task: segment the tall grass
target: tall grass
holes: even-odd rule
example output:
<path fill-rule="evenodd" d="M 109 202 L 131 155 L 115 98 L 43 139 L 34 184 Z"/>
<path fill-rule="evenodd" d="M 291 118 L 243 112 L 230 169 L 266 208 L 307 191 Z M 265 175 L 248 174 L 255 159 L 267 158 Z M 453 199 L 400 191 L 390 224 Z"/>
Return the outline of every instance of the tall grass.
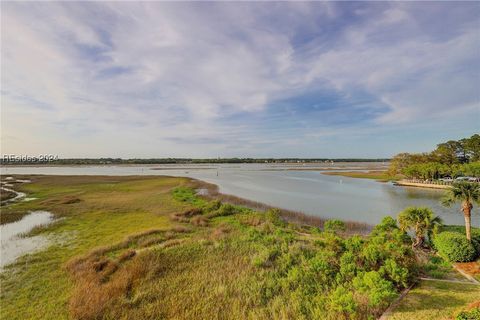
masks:
<path fill-rule="evenodd" d="M 396 259 L 399 265 L 408 255 L 409 245 L 388 246 L 388 237 L 377 238 L 363 251 L 368 237 L 348 237 L 308 227 L 303 228 L 292 223 L 323 226 L 324 220 L 286 211 L 272 211 L 270 206 L 220 194 L 215 186 L 182 178 L 152 177 L 142 178 L 122 177 L 46 177 L 35 177 L 27 189 L 39 198 L 37 204 L 63 218 L 56 223 L 35 231 L 56 239 L 52 247 L 19 260 L 2 274 L 2 291 L 0 297 L 2 319 L 242 319 L 340 319 L 339 313 L 332 309 L 334 294 L 339 282 L 352 291 L 351 278 L 357 275 L 345 276 L 341 258 L 345 250 L 357 250 L 358 269 L 377 270 L 387 258 Z M 367 307 L 368 297 L 358 289 L 355 294 L 358 304 L 357 319 L 365 319 L 381 310 L 384 306 Z M 366 230 L 367 226 L 347 223 L 351 232 Z M 195 189 L 209 189 L 205 196 L 197 197 Z M 390 247 L 403 250 L 401 254 L 393 255 Z M 15 210 L 29 210 L 23 204 Z"/>

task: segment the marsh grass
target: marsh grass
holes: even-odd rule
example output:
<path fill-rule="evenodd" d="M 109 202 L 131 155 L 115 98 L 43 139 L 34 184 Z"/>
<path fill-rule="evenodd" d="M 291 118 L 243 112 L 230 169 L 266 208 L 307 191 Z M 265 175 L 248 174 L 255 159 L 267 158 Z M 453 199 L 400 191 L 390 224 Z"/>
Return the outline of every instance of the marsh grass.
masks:
<path fill-rule="evenodd" d="M 326 172 L 322 172 L 322 174 L 348 177 L 352 178 L 371 179 L 377 180 L 381 182 L 396 181 L 402 178 L 399 176 L 395 176 L 389 175 L 387 171 L 375 170 L 370 171 L 342 171 Z"/>
<path fill-rule="evenodd" d="M 85 254 L 97 248 L 122 242 L 129 235 L 153 229 L 167 230 L 173 225 L 168 216 L 173 213 L 186 210 L 188 206 L 173 200 L 170 193 L 173 188 L 186 183 L 186 179 L 178 178 L 99 177 L 65 176 L 32 176 L 32 183 L 19 185 L 23 191 L 39 199 L 30 202 L 20 203 L 2 209 L 1 215 L 2 223 L 11 219 L 10 214 L 20 218 L 31 210 L 43 209 L 54 213 L 60 221 L 34 231 L 58 240 L 45 250 L 20 258 L 15 264 L 6 267 L 0 276 L 2 287 L 0 298 L 2 310 L 0 317 L 4 319 L 68 319 L 68 306 L 74 284 L 69 273 L 63 266 L 73 257 Z M 80 202 L 60 205 L 60 201 L 47 202 L 47 200 L 68 198 L 73 196 L 79 198 Z"/>
<path fill-rule="evenodd" d="M 254 211 L 267 211 L 271 209 L 278 209 L 281 216 L 285 221 L 299 225 L 314 226 L 322 229 L 324 224 L 327 219 L 316 216 L 306 214 L 302 212 L 275 208 L 266 204 L 245 199 L 231 195 L 228 195 L 220 193 L 217 186 L 200 180 L 193 179 L 183 188 L 188 189 L 203 190 L 202 195 L 197 197 L 204 199 L 217 201 L 217 204 L 222 202 L 245 208 L 248 208 Z M 369 224 L 353 221 L 344 221 L 347 234 L 367 234 L 372 230 L 373 226 Z M 195 194 L 191 194 L 190 196 L 195 196 Z"/>
<path fill-rule="evenodd" d="M 68 241 L 55 242 L 45 250 L 23 257 L 1 274 L 2 290 L 0 297 L 2 319 L 243 319 L 341 319 L 343 313 L 335 311 L 334 296 L 339 282 L 353 290 L 351 279 L 340 275 L 343 263 L 340 258 L 347 247 L 354 251 L 358 244 L 366 244 L 367 237 L 348 237 L 322 231 L 309 225 L 291 223 L 305 216 L 291 213 L 290 220 L 284 211 L 272 211 L 270 207 L 246 201 L 247 207 L 242 205 L 245 200 L 216 193 L 215 188 L 182 178 L 156 177 L 63 177 L 33 176 L 31 184 L 22 186 L 37 198 L 36 204 L 62 218 L 58 222 L 35 231 L 53 237 L 68 236 Z M 388 256 L 409 268 L 411 260 L 410 244 L 382 235 L 374 239 L 358 259 L 355 269 L 378 270 Z M 370 315 L 377 315 L 388 303 L 388 298 L 372 308 L 366 295 L 357 289 L 355 297 L 357 319 L 365 319 Z M 30 209 L 30 204 L 17 204 L 8 214 Z M 200 197 L 194 193 L 200 187 L 210 188 L 208 196 Z M 351 224 L 351 230 L 359 230 L 366 226 Z"/>

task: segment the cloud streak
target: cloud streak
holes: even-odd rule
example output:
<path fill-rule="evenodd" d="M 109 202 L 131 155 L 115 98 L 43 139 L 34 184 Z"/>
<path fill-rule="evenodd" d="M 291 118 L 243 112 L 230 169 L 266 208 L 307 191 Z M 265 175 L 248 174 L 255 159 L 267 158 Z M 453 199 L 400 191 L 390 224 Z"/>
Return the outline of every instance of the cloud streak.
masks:
<path fill-rule="evenodd" d="M 465 135 L 477 130 L 471 119 L 479 118 L 480 33 L 478 26 L 480 6 L 476 3 L 302 3 L 17 3 L 7 2 L 2 5 L 2 149 L 9 153 L 57 152 L 64 156 L 261 156 L 267 149 L 271 156 L 348 156 L 348 152 L 317 147 L 340 140 L 348 147 L 351 132 L 367 132 L 370 137 L 424 122 L 436 121 L 439 125 L 424 130 L 430 144 L 438 142 L 441 134 Z M 400 150 L 386 146 L 395 140 L 385 141 L 385 150 L 366 152 L 355 156 L 387 156 Z M 462 130 L 456 128 L 460 120 Z M 421 147 L 412 143 L 411 148 Z"/>

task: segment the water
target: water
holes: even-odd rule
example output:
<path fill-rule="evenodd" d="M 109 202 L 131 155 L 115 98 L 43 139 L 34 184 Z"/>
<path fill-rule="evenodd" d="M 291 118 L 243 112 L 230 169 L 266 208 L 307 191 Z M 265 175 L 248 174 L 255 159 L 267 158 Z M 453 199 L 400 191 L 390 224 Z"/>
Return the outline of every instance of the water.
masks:
<path fill-rule="evenodd" d="M 306 165 L 296 164 L 255 164 L 155 165 L 70 166 L 30 167 L 2 167 L 2 174 L 46 174 L 69 175 L 164 175 L 193 177 L 218 185 L 221 192 L 291 210 L 300 211 L 316 216 L 364 222 L 373 224 L 377 223 L 386 215 L 395 216 L 407 206 L 428 206 L 448 224 L 465 224 L 458 205 L 446 209 L 440 205 L 440 199 L 444 191 L 440 190 L 395 186 L 389 183 L 380 183 L 373 180 L 323 175 L 320 170 L 368 170 L 378 166 L 378 164 L 362 163 L 341 163 L 339 164 L 310 164 Z M 478 208 L 474 208 L 473 225 L 480 226 Z"/>
<path fill-rule="evenodd" d="M 46 211 L 34 211 L 23 217 L 21 220 L 11 223 L 0 225 L 1 251 L 0 268 L 15 261 L 15 259 L 27 253 L 40 249 L 48 244 L 48 240 L 43 236 L 24 237 L 23 235 L 31 231 L 34 227 L 51 223 L 54 215 Z"/>

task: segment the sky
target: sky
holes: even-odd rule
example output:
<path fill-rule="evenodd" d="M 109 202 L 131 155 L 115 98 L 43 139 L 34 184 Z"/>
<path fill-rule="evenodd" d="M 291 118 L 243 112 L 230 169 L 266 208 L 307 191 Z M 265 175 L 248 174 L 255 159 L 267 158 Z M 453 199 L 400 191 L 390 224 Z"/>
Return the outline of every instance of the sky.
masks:
<path fill-rule="evenodd" d="M 432 150 L 437 143 L 470 136 L 480 131 L 480 2 L 103 2 L 9 2 L 1 1 L 1 153 L 21 155 L 53 154 L 62 157 L 120 157 L 124 158 L 175 157 L 240 157 L 373 158 L 390 157 L 399 152 L 419 152 Z"/>

